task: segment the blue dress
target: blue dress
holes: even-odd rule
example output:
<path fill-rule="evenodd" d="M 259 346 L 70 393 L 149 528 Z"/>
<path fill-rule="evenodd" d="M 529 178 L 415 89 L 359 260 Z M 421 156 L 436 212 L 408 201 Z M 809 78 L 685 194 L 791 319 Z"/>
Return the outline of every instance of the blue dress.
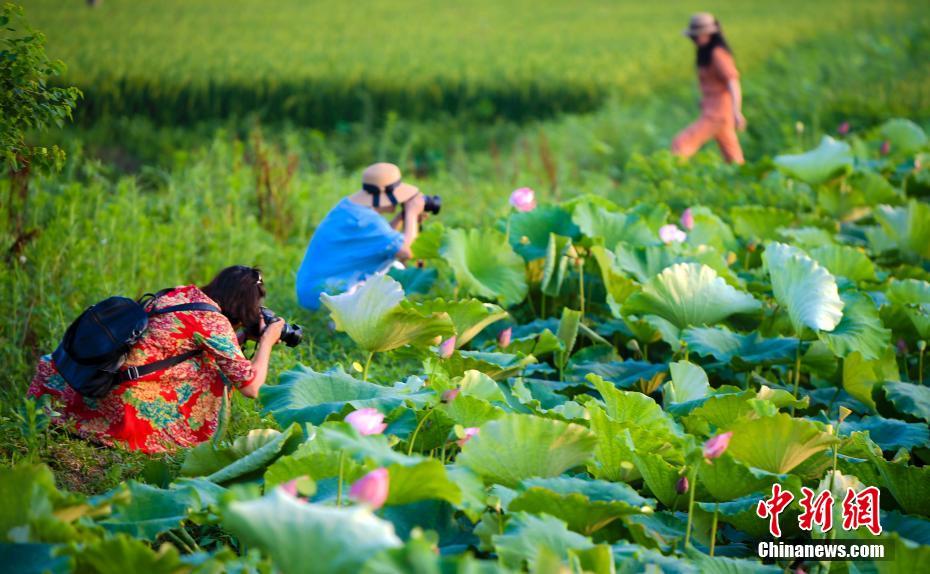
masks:
<path fill-rule="evenodd" d="M 359 205 L 344 197 L 323 219 L 312 236 L 297 274 L 296 291 L 299 303 L 305 308 L 316 310 L 320 305 L 320 294 L 325 292 L 330 294 L 342 292 L 373 274 L 386 269 L 395 259 L 396 252 L 403 246 L 404 236 L 389 225 L 385 218 L 371 208 Z"/>

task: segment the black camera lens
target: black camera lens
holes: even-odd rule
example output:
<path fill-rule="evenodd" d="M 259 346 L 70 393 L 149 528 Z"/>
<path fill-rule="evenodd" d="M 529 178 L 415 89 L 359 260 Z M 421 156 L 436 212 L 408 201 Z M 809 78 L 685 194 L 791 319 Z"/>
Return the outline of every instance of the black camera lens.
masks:
<path fill-rule="evenodd" d="M 280 340 L 284 342 L 287 347 L 295 347 L 302 342 L 303 334 L 302 327 L 296 324 L 290 324 L 285 321 L 281 334 Z M 261 313 L 266 326 L 277 320 L 284 321 L 282 318 L 276 316 L 274 312 L 265 307 L 261 307 Z"/>
<path fill-rule="evenodd" d="M 425 201 L 424 210 L 426 212 L 434 215 L 438 215 L 441 209 L 442 203 L 441 197 L 437 195 L 425 195 L 424 197 Z"/>

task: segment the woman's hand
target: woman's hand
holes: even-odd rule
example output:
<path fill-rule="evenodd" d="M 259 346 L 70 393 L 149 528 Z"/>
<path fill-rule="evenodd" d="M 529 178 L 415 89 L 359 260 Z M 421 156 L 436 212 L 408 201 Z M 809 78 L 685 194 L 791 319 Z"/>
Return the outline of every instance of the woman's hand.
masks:
<path fill-rule="evenodd" d="M 280 318 L 265 326 L 262 332 L 260 339 L 259 344 L 275 345 L 279 341 L 285 324 L 285 321 Z"/>
<path fill-rule="evenodd" d="M 741 111 L 734 111 L 734 117 L 735 125 L 736 129 L 742 131 L 746 129 L 747 122 Z"/>

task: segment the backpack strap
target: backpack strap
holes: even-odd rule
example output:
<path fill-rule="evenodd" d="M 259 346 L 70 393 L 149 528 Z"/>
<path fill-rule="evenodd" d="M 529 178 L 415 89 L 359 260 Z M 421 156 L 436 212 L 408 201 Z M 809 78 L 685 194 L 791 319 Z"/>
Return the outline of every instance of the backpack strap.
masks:
<path fill-rule="evenodd" d="M 154 373 L 160 371 L 168 369 L 198 355 L 202 354 L 202 349 L 197 349 L 137 367 L 132 367 L 120 372 L 120 382 L 136 380 Z"/>
<path fill-rule="evenodd" d="M 198 302 L 182 304 L 147 311 L 150 316 L 160 315 L 175 312 L 192 311 L 204 311 L 221 313 L 221 310 L 215 306 L 206 303 Z"/>

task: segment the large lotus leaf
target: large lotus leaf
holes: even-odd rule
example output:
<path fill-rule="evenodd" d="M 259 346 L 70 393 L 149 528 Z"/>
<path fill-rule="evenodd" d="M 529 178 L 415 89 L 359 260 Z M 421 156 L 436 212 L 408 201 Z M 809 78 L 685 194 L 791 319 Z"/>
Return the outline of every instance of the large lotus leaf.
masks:
<path fill-rule="evenodd" d="M 531 571 L 536 571 L 536 564 L 543 549 L 553 553 L 562 560 L 567 559 L 569 549 L 586 549 L 594 546 L 591 539 L 570 530 L 562 520 L 545 514 L 537 516 L 523 512 L 514 512 L 510 516 L 504 533 L 492 537 L 493 543 L 502 564 L 507 568 L 522 569 L 526 563 Z"/>
<path fill-rule="evenodd" d="M 884 486 L 891 494 L 904 511 L 909 514 L 918 514 L 925 517 L 930 517 L 930 467 L 926 466 L 920 467 L 911 466 L 905 463 L 891 462 L 884 459 L 880 452 L 874 452 L 869 448 L 866 453 L 871 462 L 876 466 Z"/>
<path fill-rule="evenodd" d="M 746 240 L 758 241 L 773 240 L 778 237 L 780 228 L 790 224 L 794 217 L 791 212 L 774 207 L 758 205 L 740 205 L 730 209 L 730 214 L 736 235 Z"/>
<path fill-rule="evenodd" d="M 527 478 L 556 476 L 573 467 L 583 464 L 593 453 L 596 437 L 584 427 L 574 424 L 528 415 L 509 414 L 480 427 L 480 433 L 466 443 L 456 462 L 482 476 L 486 482 L 512 486 Z"/>
<path fill-rule="evenodd" d="M 666 319 L 678 328 L 717 323 L 734 314 L 758 311 L 761 307 L 761 303 L 748 294 L 731 287 L 710 267 L 693 263 L 680 263 L 666 269 L 645 284 L 642 291 L 630 296 L 623 308 L 625 314 L 652 314 Z"/>
<path fill-rule="evenodd" d="M 806 419 L 794 418 L 785 413 L 779 413 L 773 416 L 738 421 L 728 429 L 733 431 L 728 450 L 735 458 L 751 467 L 778 474 L 785 474 L 816 454 L 825 450 L 837 440 L 833 436 L 823 431 L 814 423 Z"/>
<path fill-rule="evenodd" d="M 641 283 L 645 283 L 668 267 L 677 262 L 674 254 L 664 246 L 657 245 L 653 246 L 633 246 L 622 243 L 616 246 L 614 253 L 614 261 L 617 269 L 633 277 Z"/>
<path fill-rule="evenodd" d="M 528 366 L 536 362 L 535 356 L 521 356 L 510 353 L 471 351 L 460 351 L 451 358 L 443 362 L 450 376 L 462 376 L 469 370 L 476 370 L 481 372 L 495 380 L 504 380 L 519 373 Z"/>
<path fill-rule="evenodd" d="M 425 223 L 411 247 L 415 259 L 440 259 L 440 250 L 445 232 L 445 228 L 440 222 L 433 220 Z"/>
<path fill-rule="evenodd" d="M 883 531 L 887 533 L 894 532 L 903 538 L 918 544 L 926 546 L 930 546 L 930 521 L 913 516 L 909 516 L 893 510 L 891 511 L 881 511 L 881 523 Z"/>
<path fill-rule="evenodd" d="M 590 253 L 595 259 L 601 272 L 601 276 L 607 296 L 606 302 L 614 317 L 620 318 L 622 305 L 628 297 L 640 289 L 639 285 L 619 272 L 616 266 L 614 253 L 599 245 L 591 246 Z"/>
<path fill-rule="evenodd" d="M 779 304 L 788 310 L 789 317 L 797 334 L 801 334 L 805 327 L 815 330 L 833 331 L 842 319 L 843 302 L 840 298 L 835 278 L 823 267 L 798 249 L 779 242 L 767 243 L 763 256 L 763 260 L 770 276 L 774 295 Z"/>
<path fill-rule="evenodd" d="M 644 483 L 648 488 L 649 492 L 670 509 L 687 509 L 687 497 L 679 495 L 676 490 L 676 485 L 682 474 L 683 466 L 673 465 L 660 455 L 640 449 L 631 453 L 630 460 L 643 479 Z M 704 488 L 699 482 L 696 496 L 698 500 L 704 498 Z"/>
<path fill-rule="evenodd" d="M 875 211 L 875 215 L 884 233 L 892 245 L 904 252 L 926 259 L 930 259 L 930 205 L 916 200 L 910 200 L 906 206 L 896 207 L 882 205 Z"/>
<path fill-rule="evenodd" d="M 669 552 L 673 546 L 679 546 L 684 539 L 687 522 L 687 516 L 683 513 L 674 513 L 667 511 L 662 511 L 653 513 L 629 515 L 623 518 L 624 522 L 636 543 Z"/>
<path fill-rule="evenodd" d="M 918 151 L 926 145 L 928 141 L 927 136 L 921 127 L 909 119 L 899 118 L 895 118 L 887 121 L 879 128 L 879 132 L 882 137 L 889 141 L 892 152 L 908 154 Z"/>
<path fill-rule="evenodd" d="M 895 380 L 899 378 L 897 364 L 894 350 L 888 347 L 879 359 L 870 361 L 864 359 L 860 353 L 854 352 L 847 356 L 843 362 L 842 384 L 845 390 L 853 397 L 874 410 L 876 406 L 872 396 L 874 386 L 887 380 Z"/>
<path fill-rule="evenodd" d="M 683 331 L 681 337 L 686 343 L 689 350 L 703 356 L 711 356 L 720 361 L 727 362 L 740 369 L 751 368 L 757 365 L 769 365 L 790 363 L 795 360 L 799 341 L 795 338 L 764 338 L 757 332 L 746 334 L 735 333 L 723 326 L 716 327 L 693 327 Z"/>
<path fill-rule="evenodd" d="M 577 238 L 581 230 L 571 221 L 571 214 L 562 207 L 550 205 L 542 205 L 531 211 L 514 213 L 509 220 L 509 241 L 514 250 L 527 261 L 545 257 L 547 247 L 551 234 L 572 238 Z"/>
<path fill-rule="evenodd" d="M 652 363 L 641 361 L 615 361 L 606 363 L 593 362 L 589 363 L 576 363 L 573 368 L 575 372 L 583 376 L 593 374 L 603 378 L 619 388 L 628 389 L 643 381 L 649 381 L 661 373 L 667 372 L 668 368 L 665 363 Z"/>
<path fill-rule="evenodd" d="M 589 238 L 602 238 L 609 249 L 613 249 L 619 242 L 625 242 L 634 245 L 652 245 L 660 243 L 657 235 L 639 215 L 620 211 L 609 211 L 601 207 L 588 202 L 584 202 L 576 205 L 574 209 L 572 220 L 580 229 L 583 235 Z"/>
<path fill-rule="evenodd" d="M 513 251 L 501 233 L 491 229 L 480 230 L 475 228 L 468 231 L 460 229 L 450 229 L 446 234 L 441 251 L 442 255 L 452 268 L 457 284 L 464 292 L 488 299 L 495 300 L 506 307 L 517 304 L 523 300 L 528 290 L 523 259 Z"/>
<path fill-rule="evenodd" d="M 769 497 L 771 492 L 771 487 L 763 487 L 757 492 L 731 498 L 725 501 L 716 502 L 696 502 L 696 507 L 709 514 L 717 512 L 719 523 L 729 525 L 757 540 L 764 540 L 770 537 L 767 520 L 760 519 L 756 512 L 759 501 Z M 793 508 L 789 506 L 780 516 L 779 520 L 784 532 L 788 530 Z M 742 574 L 743 570 L 737 571 Z"/>
<path fill-rule="evenodd" d="M 12 468 L 5 466 L 0 469 L 0 503 L 3 509 L 0 513 L 0 542 L 66 542 L 72 540 L 76 534 L 73 526 L 55 516 L 56 502 L 61 496 L 56 489 L 54 476 L 48 467 L 20 464 Z"/>
<path fill-rule="evenodd" d="M 818 227 L 807 227 L 787 228 L 783 227 L 777 230 L 780 238 L 788 239 L 790 243 L 803 249 L 815 248 L 820 246 L 836 244 L 834 233 Z"/>
<path fill-rule="evenodd" d="M 401 287 L 406 294 L 427 294 L 432 288 L 438 277 L 438 272 L 436 268 L 426 268 L 410 267 L 401 269 L 392 267 L 387 274 L 400 283 Z"/>
<path fill-rule="evenodd" d="M 673 460 L 684 462 L 681 453 L 674 448 L 681 443 L 677 430 L 671 431 L 657 425 L 641 426 L 626 422 L 619 422 L 612 419 L 596 404 L 589 403 L 587 407 L 590 418 L 590 427 L 597 437 L 597 442 L 593 459 L 588 467 L 589 472 L 597 478 L 613 481 L 632 481 L 639 477 L 638 470 L 632 465 L 635 453 L 663 452 L 663 455 Z M 660 499 L 661 493 L 653 491 Z"/>
<path fill-rule="evenodd" d="M 930 282 L 914 279 L 898 279 L 892 278 L 885 292 L 886 296 L 890 302 L 904 305 L 917 305 L 930 304 Z"/>
<path fill-rule="evenodd" d="M 340 457 L 341 453 L 333 449 L 323 440 L 314 439 L 300 445 L 294 453 L 280 457 L 274 463 L 269 466 L 264 475 L 264 485 L 266 493 L 270 488 L 294 479 L 306 476 L 313 480 L 318 481 L 338 476 L 341 464 L 345 480 L 351 482 L 365 474 L 365 466 L 351 457 Z"/>
<path fill-rule="evenodd" d="M 757 560 L 732 558 L 724 556 L 717 556 L 711 557 L 704 553 L 693 548 L 686 551 L 698 567 L 701 574 L 779 574 L 783 572 L 782 568 L 776 565 L 763 564 Z"/>
<path fill-rule="evenodd" d="M 321 374 L 301 364 L 282 374 L 278 385 L 262 387 L 260 394 L 264 407 L 264 413 L 272 413 L 277 421 L 282 425 L 294 422 L 307 422 L 320 425 L 330 415 L 341 411 L 347 404 L 357 409 L 371 407 L 386 413 L 407 401 L 423 404 L 430 392 L 421 392 L 412 386 L 402 386 L 388 387 L 357 380 L 338 368 Z"/>
<path fill-rule="evenodd" d="M 849 144 L 836 140 L 829 136 L 824 135 L 819 146 L 813 150 L 801 154 L 785 155 L 779 155 L 774 158 L 774 163 L 786 173 L 795 178 L 811 184 L 818 184 L 851 171 L 853 164 L 853 157 Z"/>
<path fill-rule="evenodd" d="M 777 482 L 783 487 L 793 491 L 799 491 L 802 482 L 795 476 L 773 473 L 749 466 L 737 460 L 729 453 L 725 452 L 722 456 L 714 460 L 709 464 L 699 464 L 698 469 L 698 481 L 709 493 L 714 501 L 724 501 L 734 500 L 758 491 L 769 491 L 772 484 Z"/>
<path fill-rule="evenodd" d="M 485 400 L 466 395 L 459 395 L 455 400 L 443 404 L 438 407 L 456 424 L 466 427 L 479 427 L 487 422 L 502 417 L 505 412 L 503 408 L 493 405 Z"/>
<path fill-rule="evenodd" d="M 707 245 L 715 247 L 719 252 L 735 251 L 738 245 L 730 226 L 708 208 L 703 206 L 696 206 L 691 208 L 691 213 L 694 221 L 692 229 L 688 231 L 687 243 L 696 246 Z"/>
<path fill-rule="evenodd" d="M 561 293 L 564 282 L 568 274 L 569 266 L 571 262 L 570 252 L 574 251 L 570 238 L 554 234 L 550 234 L 543 266 L 543 275 L 541 281 L 541 291 L 545 294 L 551 296 L 557 296 Z"/>
<path fill-rule="evenodd" d="M 849 246 L 832 244 L 828 244 L 810 250 L 809 253 L 812 258 L 825 267 L 834 275 L 844 277 L 854 282 L 869 281 L 876 281 L 875 267 L 866 253 L 859 249 Z"/>
<path fill-rule="evenodd" d="M 360 463 L 370 463 L 380 466 L 400 465 L 405 466 L 414 466 L 425 460 L 421 455 L 406 455 L 391 448 L 388 437 L 382 434 L 362 435 L 350 425 L 344 422 L 329 422 L 318 427 L 316 435 L 310 442 L 319 441 L 319 450 L 343 453 Z"/>
<path fill-rule="evenodd" d="M 597 375 L 591 374 L 587 378 L 599 392 L 605 403 L 607 415 L 616 422 L 650 428 L 657 430 L 662 429 L 671 434 L 677 434 L 677 430 L 672 420 L 652 398 L 639 392 L 621 390 Z"/>
<path fill-rule="evenodd" d="M 708 378 L 703 368 L 688 361 L 670 362 L 671 380 L 663 386 L 663 398 L 666 408 L 672 404 L 689 402 L 706 397 L 710 391 Z"/>
<path fill-rule="evenodd" d="M 123 532 L 142 539 L 153 540 L 161 533 L 179 527 L 191 511 L 199 505 L 199 498 L 191 489 L 162 489 L 130 480 L 127 486 L 130 495 L 128 503 L 118 505 L 111 516 L 99 523 L 111 532 Z"/>
<path fill-rule="evenodd" d="M 508 504 L 508 512 L 524 511 L 533 514 L 548 514 L 566 522 L 570 530 L 589 536 L 624 515 L 638 513 L 645 504 L 654 506 L 655 501 L 643 498 L 629 485 L 596 480 L 594 481 L 577 478 L 559 477 L 546 479 L 530 479 L 522 483 L 522 492 Z"/>
<path fill-rule="evenodd" d="M 668 410 L 677 416 L 683 417 L 682 422 L 691 434 L 710 434 L 719 428 L 724 428 L 730 425 L 739 418 L 760 408 L 764 408 L 756 399 L 756 393 L 751 390 L 740 392 L 719 392 L 715 394 L 687 402 L 668 405 Z M 772 414 L 776 410 L 773 406 L 769 410 Z"/>
<path fill-rule="evenodd" d="M 843 304 L 843 315 L 841 321 L 832 331 L 819 333 L 820 339 L 825 342 L 834 354 L 841 357 L 846 357 L 854 352 L 858 352 L 867 360 L 877 360 L 890 345 L 891 331 L 884 327 L 877 309 L 871 299 L 864 295 L 854 292 L 844 292 L 841 297 Z"/>
<path fill-rule="evenodd" d="M 556 364 L 560 369 L 564 369 L 567 364 L 575 345 L 582 317 L 582 313 L 567 307 L 563 307 L 558 329 L 557 336 L 561 344 L 561 348 L 556 354 Z"/>
<path fill-rule="evenodd" d="M 232 444 L 216 447 L 210 442 L 203 443 L 188 451 L 181 468 L 181 474 L 187 476 L 205 476 L 207 480 L 220 484 L 261 471 L 281 454 L 294 449 L 302 439 L 302 433 L 298 425 L 291 425 L 282 432 L 272 429 L 254 429 L 244 436 L 237 438 Z"/>
<path fill-rule="evenodd" d="M 389 492 L 386 504 L 391 505 L 401 505 L 430 499 L 445 500 L 453 504 L 459 504 L 462 498 L 462 494 L 457 484 L 448 478 L 445 467 L 438 459 L 428 459 L 413 465 L 405 465 L 395 464 L 388 467 L 389 477 Z"/>
<path fill-rule="evenodd" d="M 840 424 L 838 432 L 842 435 L 848 435 L 854 432 L 867 432 L 870 439 L 880 446 L 885 451 L 896 451 L 901 448 L 910 449 L 916 447 L 927 446 L 930 441 L 930 431 L 925 423 L 910 423 L 895 419 L 890 419 L 879 416 L 867 416 L 857 420 L 847 420 Z"/>
<path fill-rule="evenodd" d="M 897 411 L 915 418 L 922 419 L 930 424 L 930 387 L 904 382 L 887 382 L 883 387 L 886 396 L 894 405 Z"/>
<path fill-rule="evenodd" d="M 73 560 L 65 555 L 56 555 L 57 545 L 37 543 L 22 543 L 16 544 L 0 543 L 0 562 L 7 571 L 19 574 L 67 574 L 74 570 Z"/>
<path fill-rule="evenodd" d="M 428 345 L 437 337 L 444 337 L 453 334 L 453 325 L 448 316 L 440 313 L 424 315 L 404 299 L 404 293 L 400 283 L 386 275 L 377 275 L 368 279 L 355 290 L 338 295 L 321 294 L 321 301 L 330 311 L 337 329 L 345 332 L 362 348 L 370 352 L 386 351 L 410 344 L 419 346 Z"/>
<path fill-rule="evenodd" d="M 80 546 L 74 544 L 63 551 L 75 558 L 75 567 L 74 572 L 104 574 L 123 574 L 141 572 L 148 574 L 179 574 L 190 571 L 190 567 L 182 562 L 176 548 L 170 544 L 162 544 L 157 551 L 152 550 L 147 543 L 125 534 L 118 534 L 111 537 L 97 540 Z"/>
<path fill-rule="evenodd" d="M 698 568 L 692 562 L 676 557 L 666 556 L 655 550 L 636 544 L 621 541 L 611 546 L 616 566 L 616 574 L 641 574 L 645 572 L 661 572 L 665 574 L 699 574 Z"/>
<path fill-rule="evenodd" d="M 818 203 L 824 211 L 841 221 L 856 221 L 872 213 L 875 206 L 882 204 L 901 204 L 905 202 L 905 197 L 902 191 L 896 188 L 880 174 L 874 172 L 859 170 L 847 178 L 842 186 L 824 186 L 817 190 Z"/>
<path fill-rule="evenodd" d="M 680 329 L 670 321 L 657 315 L 650 314 L 645 316 L 629 315 L 623 315 L 623 322 L 629 331 L 636 340 L 646 344 L 650 344 L 661 340 L 667 343 L 674 348 L 679 346 Z"/>
<path fill-rule="evenodd" d="M 475 299 L 466 299 L 447 301 L 440 298 L 417 305 L 418 310 L 430 314 L 448 314 L 453 324 L 456 337 L 456 347 L 460 348 L 469 342 L 479 333 L 488 326 L 507 317 L 508 313 L 497 305 L 480 301 Z"/>
<path fill-rule="evenodd" d="M 303 502 L 279 489 L 275 489 L 272 493 L 259 499 L 230 503 L 223 513 L 223 526 L 247 545 L 258 548 L 269 555 L 282 572 L 305 572 L 310 565 L 315 570 L 323 572 L 355 574 L 370 557 L 383 549 L 402 546 L 390 523 L 376 517 L 363 507 L 339 508 Z"/>

